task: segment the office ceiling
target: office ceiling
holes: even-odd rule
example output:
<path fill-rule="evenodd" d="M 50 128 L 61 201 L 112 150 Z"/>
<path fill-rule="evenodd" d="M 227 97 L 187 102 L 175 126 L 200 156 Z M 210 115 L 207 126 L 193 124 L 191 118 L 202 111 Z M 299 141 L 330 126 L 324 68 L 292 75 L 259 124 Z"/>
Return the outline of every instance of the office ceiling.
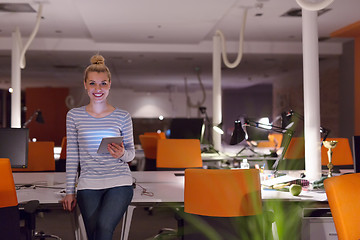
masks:
<path fill-rule="evenodd" d="M 275 79 L 294 70 L 302 69 L 301 43 L 302 33 L 302 23 L 300 7 L 295 0 L 158 0 L 109 0 L 105 1 L 85 0 L 13 0 L 10 2 L 23 5 L 0 5 L 0 88 L 10 87 L 11 77 L 11 62 L 12 34 L 18 26 L 22 37 L 22 41 L 24 46 L 35 25 L 39 3 L 43 4 L 42 17 L 37 35 L 26 53 L 26 68 L 21 71 L 23 88 L 31 86 L 67 86 L 72 87 L 81 86 L 83 70 L 92 55 L 99 52 L 106 57 L 106 62 L 112 72 L 113 87 L 128 88 L 137 91 L 183 91 L 186 77 L 189 89 L 200 89 L 197 72 L 206 89 L 212 89 L 212 40 L 216 30 L 221 30 L 226 37 L 230 60 L 236 59 L 240 31 L 243 22 L 244 8 L 248 8 L 244 33 L 244 53 L 240 65 L 234 69 L 222 68 L 222 88 L 241 88 L 263 83 L 270 84 Z M 335 57 L 341 54 L 341 44 L 350 39 L 329 39 L 330 33 L 359 20 L 360 0 L 335 0 L 318 18 L 319 50 L 322 57 Z"/>

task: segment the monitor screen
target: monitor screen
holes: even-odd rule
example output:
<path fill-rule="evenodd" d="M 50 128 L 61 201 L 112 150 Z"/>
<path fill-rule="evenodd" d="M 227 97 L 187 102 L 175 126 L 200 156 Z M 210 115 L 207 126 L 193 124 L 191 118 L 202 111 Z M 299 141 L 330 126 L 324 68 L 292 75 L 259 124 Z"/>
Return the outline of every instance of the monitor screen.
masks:
<path fill-rule="evenodd" d="M 25 128 L 0 128 L 0 158 L 10 158 L 11 168 L 27 168 L 28 152 L 29 129 Z"/>
<path fill-rule="evenodd" d="M 170 133 L 169 138 L 174 139 L 201 139 L 201 135 L 203 123 L 205 121 L 201 118 L 175 118 L 171 120 L 170 129 Z"/>

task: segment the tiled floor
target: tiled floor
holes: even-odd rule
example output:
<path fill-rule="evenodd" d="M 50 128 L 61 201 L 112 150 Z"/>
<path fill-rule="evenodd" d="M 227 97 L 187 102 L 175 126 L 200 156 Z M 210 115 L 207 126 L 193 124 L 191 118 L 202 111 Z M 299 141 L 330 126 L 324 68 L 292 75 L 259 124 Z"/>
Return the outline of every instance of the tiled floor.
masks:
<path fill-rule="evenodd" d="M 129 236 L 129 240 L 144 240 L 150 239 L 157 234 L 160 229 L 165 228 L 171 228 L 176 229 L 177 225 L 173 211 L 167 208 L 160 207 L 152 209 L 152 214 L 149 214 L 149 211 L 143 207 L 140 207 L 135 209 L 133 217 Z M 39 214 L 37 217 L 37 231 L 42 231 L 56 235 L 60 237 L 64 240 L 75 240 L 74 231 L 72 221 L 72 215 L 60 209 L 58 210 L 53 210 Z M 121 232 L 121 222 L 116 228 L 113 239 L 119 240 Z"/>

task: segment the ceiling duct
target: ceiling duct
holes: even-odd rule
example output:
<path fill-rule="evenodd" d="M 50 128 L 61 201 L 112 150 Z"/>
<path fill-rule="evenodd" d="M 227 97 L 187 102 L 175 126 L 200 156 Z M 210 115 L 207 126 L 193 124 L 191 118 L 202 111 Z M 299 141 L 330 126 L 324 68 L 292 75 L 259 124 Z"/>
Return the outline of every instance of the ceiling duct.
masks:
<path fill-rule="evenodd" d="M 280 16 L 282 17 L 301 17 L 302 15 L 302 9 L 300 8 L 292 8 L 286 12 L 285 13 Z M 318 16 L 319 16 L 331 10 L 332 9 L 326 8 L 328 9 L 322 9 L 318 11 Z"/>
<path fill-rule="evenodd" d="M 19 12 L 17 13 L 24 12 L 37 12 L 29 5 L 31 4 L 25 3 L 0 3 L 0 12 Z"/>

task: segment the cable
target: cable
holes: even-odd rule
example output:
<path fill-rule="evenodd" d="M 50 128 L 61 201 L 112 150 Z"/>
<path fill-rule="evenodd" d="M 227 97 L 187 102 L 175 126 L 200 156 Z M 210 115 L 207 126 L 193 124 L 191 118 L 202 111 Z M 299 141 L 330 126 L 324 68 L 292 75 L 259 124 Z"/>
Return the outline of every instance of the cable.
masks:
<path fill-rule="evenodd" d="M 134 184 L 142 189 L 141 195 L 150 196 L 148 197 L 153 197 L 154 195 L 154 193 L 149 191 L 145 188 L 136 182 L 136 178 L 133 177 L 133 184 Z"/>
<path fill-rule="evenodd" d="M 232 63 L 229 62 L 227 55 L 226 40 L 224 34 L 219 30 L 216 31 L 215 35 L 219 35 L 222 45 L 222 58 L 224 62 L 225 65 L 229 68 L 234 68 L 238 66 L 242 58 L 243 52 L 244 31 L 245 30 L 246 20 L 248 8 L 244 8 L 244 14 L 243 18 L 242 27 L 240 31 L 239 40 L 239 44 L 238 55 L 235 61 Z"/>
<path fill-rule="evenodd" d="M 205 88 L 202 82 L 200 75 L 200 68 L 195 68 L 197 76 L 198 81 L 202 91 L 202 100 L 196 104 L 192 103 L 188 91 L 187 84 L 187 80 L 186 76 L 184 79 L 185 83 L 185 90 L 187 101 L 187 106 L 191 108 L 198 108 L 204 104 L 206 99 L 206 93 Z"/>
<path fill-rule="evenodd" d="M 25 54 L 29 46 L 35 37 L 35 36 L 37 33 L 39 28 L 41 17 L 42 11 L 42 7 L 43 9 L 42 3 L 40 3 L 38 12 L 36 22 L 34 29 L 24 47 L 21 52 L 20 57 L 20 65 L 21 69 L 24 69 L 26 65 L 25 56 Z"/>

